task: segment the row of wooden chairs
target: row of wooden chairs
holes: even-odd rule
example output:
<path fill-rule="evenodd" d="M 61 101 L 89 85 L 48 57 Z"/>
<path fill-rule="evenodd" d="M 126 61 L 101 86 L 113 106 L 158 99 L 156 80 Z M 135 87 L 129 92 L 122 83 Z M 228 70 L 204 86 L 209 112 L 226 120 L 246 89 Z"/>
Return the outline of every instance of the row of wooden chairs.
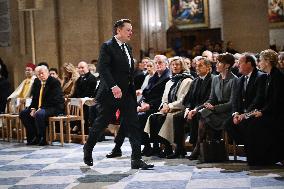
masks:
<path fill-rule="evenodd" d="M 19 116 L 19 112 L 25 109 L 26 106 L 29 106 L 31 99 L 30 99 L 11 98 L 13 99 L 8 99 L 5 113 L 1 114 L 0 113 L 1 124 L 2 122 L 1 131 L 1 135 L 3 140 L 6 141 L 4 140 L 10 141 L 13 137 L 13 131 L 16 131 L 16 138 L 18 142 L 23 142 L 25 137 L 25 131 L 24 127 L 21 122 Z"/>
<path fill-rule="evenodd" d="M 60 123 L 59 124 L 59 139 L 62 146 L 64 145 L 64 137 L 66 142 L 71 142 L 70 123 L 74 121 L 80 122 L 81 126 L 82 133 L 80 135 L 81 143 L 84 144 L 86 139 L 86 136 L 84 132 L 84 116 L 83 105 L 86 100 L 79 98 L 70 98 L 66 100 L 66 115 L 54 116 L 49 118 L 48 123 L 49 121 L 49 126 L 47 130 L 47 138 L 50 145 L 53 141 L 58 138 L 58 134 L 56 132 L 56 122 Z M 10 141 L 13 137 L 13 131 L 15 131 L 16 138 L 18 142 L 23 142 L 25 138 L 25 129 L 19 118 L 19 113 L 23 110 L 30 105 L 31 99 L 22 99 L 17 98 L 13 99 L 8 99 L 7 104 L 6 112 L 0 115 L 0 119 L 2 123 L 1 132 L 2 140 Z M 65 129 L 65 135 L 63 134 Z"/>

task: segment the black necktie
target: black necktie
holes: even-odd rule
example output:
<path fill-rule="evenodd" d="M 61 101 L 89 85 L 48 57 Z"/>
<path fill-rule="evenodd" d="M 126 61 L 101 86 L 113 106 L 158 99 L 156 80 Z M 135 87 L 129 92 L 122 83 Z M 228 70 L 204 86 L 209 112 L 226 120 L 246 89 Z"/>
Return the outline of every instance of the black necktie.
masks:
<path fill-rule="evenodd" d="M 123 54 L 129 64 L 130 68 L 131 66 L 131 65 L 129 61 L 128 57 L 125 50 L 126 45 L 124 44 L 121 45 L 121 46 Z"/>
<path fill-rule="evenodd" d="M 125 44 L 122 44 L 121 46 L 123 54 L 126 56 L 127 56 L 126 53 L 125 48 Z"/>
<path fill-rule="evenodd" d="M 246 92 L 248 81 L 248 76 L 243 77 L 245 78 L 244 81 L 244 89 L 243 87 L 244 91 L 245 92 Z"/>

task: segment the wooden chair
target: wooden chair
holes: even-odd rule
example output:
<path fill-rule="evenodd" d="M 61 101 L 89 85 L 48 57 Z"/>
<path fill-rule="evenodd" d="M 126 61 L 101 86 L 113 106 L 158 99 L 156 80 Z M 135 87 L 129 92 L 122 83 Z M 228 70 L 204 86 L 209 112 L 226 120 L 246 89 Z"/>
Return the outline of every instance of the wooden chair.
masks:
<path fill-rule="evenodd" d="M 21 123 L 19 116 L 20 111 L 24 110 L 25 106 L 25 99 L 15 98 L 11 98 L 13 99 L 9 99 L 7 103 L 7 112 L 5 115 L 1 116 L 2 121 L 4 124 L 2 127 L 2 137 L 4 141 L 7 138 L 8 141 L 13 138 L 13 131 L 15 128 L 16 134 L 16 138 L 18 142 L 23 142 L 24 138 L 24 128 L 22 124 Z M 6 138 L 5 136 L 6 133 Z M 6 128 L 5 126 L 6 124 Z"/>
<path fill-rule="evenodd" d="M 64 144 L 64 126 L 66 127 L 65 130 L 66 134 L 67 142 L 71 142 L 70 125 L 71 122 L 76 121 L 80 121 L 82 134 L 81 135 L 81 143 L 83 144 L 85 143 L 84 124 L 84 120 L 83 101 L 79 98 L 69 98 L 67 102 L 66 112 L 67 114 L 63 116 L 54 116 L 49 118 L 49 134 L 50 142 L 52 145 L 52 141 L 56 138 L 56 132 L 55 130 L 56 122 L 59 122 L 60 132 L 60 140 L 62 147 Z"/>

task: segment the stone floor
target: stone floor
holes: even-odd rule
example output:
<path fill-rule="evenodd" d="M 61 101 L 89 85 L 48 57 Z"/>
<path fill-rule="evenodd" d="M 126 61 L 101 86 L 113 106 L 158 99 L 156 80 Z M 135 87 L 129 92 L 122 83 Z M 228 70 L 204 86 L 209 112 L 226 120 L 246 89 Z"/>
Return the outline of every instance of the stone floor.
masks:
<path fill-rule="evenodd" d="M 107 138 L 110 140 L 98 143 L 94 150 L 93 156 L 94 160 L 94 167 L 85 166 L 82 160 L 82 145 L 76 144 L 66 144 L 62 148 L 58 142 L 51 146 L 40 147 L 38 146 L 27 146 L 23 144 L 16 143 L 0 142 L 0 189 L 8 188 L 17 189 L 26 189 L 45 188 L 43 189 L 63 188 L 67 189 L 72 188 L 87 188 L 94 189 L 98 188 L 123 189 L 138 189 L 142 188 L 149 189 L 181 189 L 185 188 L 192 189 L 203 189 L 207 188 L 216 189 L 226 188 L 243 189 L 251 188 L 276 189 L 284 189 L 284 170 L 283 166 L 264 167 L 248 167 L 244 161 L 220 163 L 216 164 L 200 164 L 196 161 L 190 161 L 186 159 L 167 160 L 154 157 L 148 158 L 144 158 L 147 162 L 154 163 L 156 167 L 152 170 L 131 170 L 129 160 L 131 151 L 129 143 L 126 141 L 122 149 L 124 155 L 120 158 L 108 159 L 104 156 L 114 147 L 113 138 Z M 245 158 L 238 158 L 245 161 Z"/>

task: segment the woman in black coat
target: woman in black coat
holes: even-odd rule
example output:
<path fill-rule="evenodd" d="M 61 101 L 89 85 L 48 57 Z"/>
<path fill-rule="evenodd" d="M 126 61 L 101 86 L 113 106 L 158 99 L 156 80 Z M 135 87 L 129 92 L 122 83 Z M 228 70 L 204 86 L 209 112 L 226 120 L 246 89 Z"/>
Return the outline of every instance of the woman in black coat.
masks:
<path fill-rule="evenodd" d="M 283 150 L 284 142 L 284 129 L 283 125 L 284 117 L 284 90 L 283 86 L 284 80 L 284 76 L 282 72 L 276 67 L 278 60 L 278 54 L 274 51 L 270 49 L 261 52 L 259 66 L 261 70 L 267 73 L 267 79 L 265 89 L 265 98 L 264 105 L 262 109 L 254 113 L 255 118 L 252 119 L 248 126 L 248 143 L 246 147 L 247 153 L 247 160 L 249 165 L 267 165 L 274 164 L 280 161 L 284 160 Z"/>

